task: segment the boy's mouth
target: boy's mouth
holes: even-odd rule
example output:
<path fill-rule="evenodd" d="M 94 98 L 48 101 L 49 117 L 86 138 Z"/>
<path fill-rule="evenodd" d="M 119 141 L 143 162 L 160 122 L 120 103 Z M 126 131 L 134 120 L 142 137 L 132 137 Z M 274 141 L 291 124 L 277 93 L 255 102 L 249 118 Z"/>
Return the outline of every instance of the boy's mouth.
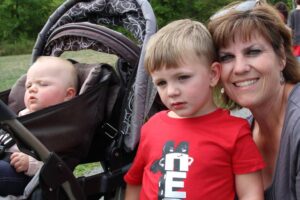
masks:
<path fill-rule="evenodd" d="M 171 106 L 176 109 L 178 109 L 182 108 L 185 104 L 184 102 L 174 102 L 176 103 L 172 103 Z"/>

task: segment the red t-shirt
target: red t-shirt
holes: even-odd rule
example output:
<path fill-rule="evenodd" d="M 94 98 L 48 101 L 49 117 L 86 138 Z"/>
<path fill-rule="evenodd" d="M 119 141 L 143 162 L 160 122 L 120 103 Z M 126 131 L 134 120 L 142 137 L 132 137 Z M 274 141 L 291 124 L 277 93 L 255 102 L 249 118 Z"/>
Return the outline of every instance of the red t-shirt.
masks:
<path fill-rule="evenodd" d="M 140 199 L 184 199 L 227 200 L 234 199 L 235 193 L 235 189 L 234 174 L 243 174 L 253 172 L 263 168 L 264 164 L 256 146 L 251 138 L 249 125 L 246 120 L 230 116 L 227 110 L 219 109 L 204 116 L 182 119 L 175 119 L 167 116 L 167 111 L 160 112 L 155 115 L 142 127 L 139 147 L 133 164 L 124 178 L 127 183 L 133 185 L 138 185 L 142 184 Z"/>

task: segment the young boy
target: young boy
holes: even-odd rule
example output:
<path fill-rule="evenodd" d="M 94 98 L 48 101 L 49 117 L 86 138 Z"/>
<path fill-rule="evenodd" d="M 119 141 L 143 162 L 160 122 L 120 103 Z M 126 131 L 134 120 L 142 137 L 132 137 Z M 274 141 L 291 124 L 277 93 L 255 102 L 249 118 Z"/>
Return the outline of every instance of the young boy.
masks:
<path fill-rule="evenodd" d="M 263 200 L 263 187 L 260 171 L 264 166 L 262 159 L 251 137 L 248 122 L 243 119 L 230 116 L 228 111 L 217 108 L 213 100 L 213 88 L 218 83 L 220 75 L 220 65 L 216 61 L 216 55 L 211 36 L 205 26 L 199 22 L 186 19 L 172 22 L 158 31 L 148 42 L 145 58 L 145 66 L 152 78 L 161 99 L 168 110 L 157 113 L 142 127 L 139 147 L 133 164 L 124 178 L 127 183 L 126 200 L 143 199 L 178 199 L 233 200 L 236 194 L 240 200 L 247 199 Z"/>
<path fill-rule="evenodd" d="M 27 73 L 27 77 L 25 85 L 26 89 L 24 97 L 24 101 L 26 108 L 19 113 L 19 116 L 25 115 L 62 102 L 72 99 L 77 94 L 77 74 L 75 69 L 71 62 L 61 58 L 48 56 L 41 56 L 36 61 L 29 69 Z M 38 170 L 43 163 L 32 157 L 19 151 L 18 147 L 14 145 L 7 151 L 12 153 L 10 157 L 10 163 L 0 159 L 0 196 L 13 195 L 18 195 L 23 194 L 24 189 L 30 179 Z"/>

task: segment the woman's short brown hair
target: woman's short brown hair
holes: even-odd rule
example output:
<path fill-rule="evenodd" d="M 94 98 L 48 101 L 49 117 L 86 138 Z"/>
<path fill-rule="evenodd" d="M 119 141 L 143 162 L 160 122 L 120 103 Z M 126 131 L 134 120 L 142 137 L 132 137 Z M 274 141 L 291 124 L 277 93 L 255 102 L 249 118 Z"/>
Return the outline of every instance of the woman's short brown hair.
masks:
<path fill-rule="evenodd" d="M 281 19 L 276 9 L 267 3 L 263 3 L 248 10 L 240 11 L 235 9 L 231 9 L 227 12 L 224 12 L 224 15 L 215 17 L 211 19 L 208 24 L 208 28 L 213 38 L 217 50 L 228 45 L 238 37 L 240 37 L 246 41 L 250 40 L 254 32 L 265 38 L 272 46 L 274 51 L 278 56 L 278 57 L 286 59 L 286 65 L 283 71 L 283 75 L 287 83 L 291 83 L 294 84 L 300 81 L 300 67 L 298 62 L 292 52 L 292 39 L 290 30 L 286 26 Z"/>

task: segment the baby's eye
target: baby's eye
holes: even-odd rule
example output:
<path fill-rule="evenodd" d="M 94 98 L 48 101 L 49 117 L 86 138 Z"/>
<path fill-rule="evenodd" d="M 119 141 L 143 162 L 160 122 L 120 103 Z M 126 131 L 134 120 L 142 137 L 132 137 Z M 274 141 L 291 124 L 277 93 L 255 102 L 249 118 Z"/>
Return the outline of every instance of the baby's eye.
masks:
<path fill-rule="evenodd" d="M 25 88 L 28 89 L 30 88 L 32 84 L 30 83 L 26 83 Z"/>
<path fill-rule="evenodd" d="M 39 84 L 39 85 L 45 87 L 43 86 L 47 86 L 50 85 L 46 82 L 41 81 Z"/>

